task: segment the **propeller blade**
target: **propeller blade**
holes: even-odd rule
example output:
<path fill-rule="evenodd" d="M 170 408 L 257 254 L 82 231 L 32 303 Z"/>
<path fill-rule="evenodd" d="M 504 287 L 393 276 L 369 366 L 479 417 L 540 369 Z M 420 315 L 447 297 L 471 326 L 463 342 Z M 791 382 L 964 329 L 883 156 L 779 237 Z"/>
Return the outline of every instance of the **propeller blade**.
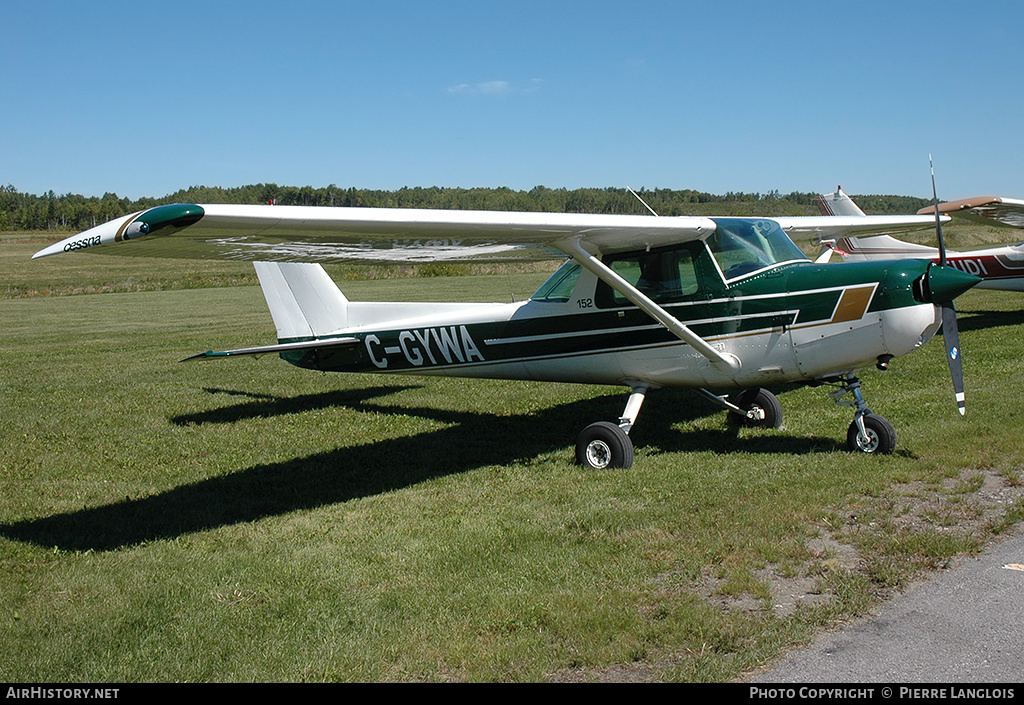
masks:
<path fill-rule="evenodd" d="M 934 169 L 931 155 L 929 155 L 929 161 L 931 173 L 931 178 L 933 190 L 933 198 L 935 214 L 936 231 L 937 235 L 939 254 L 939 266 L 946 266 L 947 262 L 946 253 L 938 205 L 937 193 L 935 183 Z"/>
<path fill-rule="evenodd" d="M 942 331 L 948 365 L 953 382 L 956 402 L 961 416 L 965 415 L 965 402 L 962 359 L 959 340 L 958 326 L 953 301 L 949 300 L 941 305 L 942 311 Z M 939 266 L 944 268 L 947 264 L 947 259 L 939 211 L 932 156 L 929 154 L 929 161 L 933 191 L 936 231 L 939 253 Z"/>
<path fill-rule="evenodd" d="M 948 365 L 954 385 L 955 397 L 960 415 L 965 415 L 965 402 L 962 357 L 960 347 L 957 319 L 953 303 L 951 301 L 942 305 L 942 331 Z"/>

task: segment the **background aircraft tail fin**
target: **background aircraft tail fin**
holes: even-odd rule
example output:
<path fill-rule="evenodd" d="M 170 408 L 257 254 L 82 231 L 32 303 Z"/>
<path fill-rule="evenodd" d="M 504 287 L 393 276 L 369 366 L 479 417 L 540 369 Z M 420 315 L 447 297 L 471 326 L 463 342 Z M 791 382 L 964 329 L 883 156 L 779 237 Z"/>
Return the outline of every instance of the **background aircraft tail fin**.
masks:
<path fill-rule="evenodd" d="M 817 206 L 822 215 L 849 216 L 862 216 L 866 214 L 842 191 L 841 186 L 838 186 L 836 192 L 828 194 L 819 195 L 815 200 Z"/>
<path fill-rule="evenodd" d="M 306 339 L 332 333 L 345 327 L 348 319 L 348 301 L 320 264 L 306 263 L 254 262 L 255 269 L 276 327 L 279 340 Z"/>

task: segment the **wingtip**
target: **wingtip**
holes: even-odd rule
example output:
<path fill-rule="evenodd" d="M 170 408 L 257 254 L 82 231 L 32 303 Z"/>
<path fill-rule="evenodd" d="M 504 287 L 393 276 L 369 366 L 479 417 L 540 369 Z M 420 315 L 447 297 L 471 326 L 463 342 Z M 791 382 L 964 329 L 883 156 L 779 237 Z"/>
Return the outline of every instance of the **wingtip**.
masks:
<path fill-rule="evenodd" d="M 192 355 L 182 359 L 178 362 L 184 362 L 211 357 L 218 355 L 212 350 L 208 350 L 203 352 Z"/>
<path fill-rule="evenodd" d="M 63 251 L 61 247 L 63 240 L 59 243 L 56 243 L 34 253 L 31 258 L 33 260 L 49 256 Z"/>

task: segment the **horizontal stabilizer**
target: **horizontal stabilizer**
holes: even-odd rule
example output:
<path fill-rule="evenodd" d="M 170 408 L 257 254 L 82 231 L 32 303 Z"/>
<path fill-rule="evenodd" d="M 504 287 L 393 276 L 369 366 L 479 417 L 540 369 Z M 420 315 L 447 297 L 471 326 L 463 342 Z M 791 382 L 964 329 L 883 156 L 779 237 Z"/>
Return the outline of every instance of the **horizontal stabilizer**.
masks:
<path fill-rule="evenodd" d="M 279 344 L 222 351 L 209 350 L 183 359 L 181 362 L 200 359 L 211 359 L 250 355 L 254 356 L 300 350 L 352 346 L 360 343 L 359 338 L 347 337 L 340 337 Z"/>

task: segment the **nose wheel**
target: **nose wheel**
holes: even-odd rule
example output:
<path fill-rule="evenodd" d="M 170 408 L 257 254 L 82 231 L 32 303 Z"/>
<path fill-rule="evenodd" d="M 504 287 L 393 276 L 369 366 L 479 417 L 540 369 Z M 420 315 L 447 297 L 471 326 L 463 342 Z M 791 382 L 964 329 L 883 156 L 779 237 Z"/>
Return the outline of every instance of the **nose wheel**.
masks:
<path fill-rule="evenodd" d="M 848 430 L 847 441 L 849 449 L 856 452 L 883 454 L 891 453 L 894 449 L 896 444 L 896 436 L 894 428 L 888 420 L 881 416 L 874 414 L 866 414 L 851 424 Z"/>

